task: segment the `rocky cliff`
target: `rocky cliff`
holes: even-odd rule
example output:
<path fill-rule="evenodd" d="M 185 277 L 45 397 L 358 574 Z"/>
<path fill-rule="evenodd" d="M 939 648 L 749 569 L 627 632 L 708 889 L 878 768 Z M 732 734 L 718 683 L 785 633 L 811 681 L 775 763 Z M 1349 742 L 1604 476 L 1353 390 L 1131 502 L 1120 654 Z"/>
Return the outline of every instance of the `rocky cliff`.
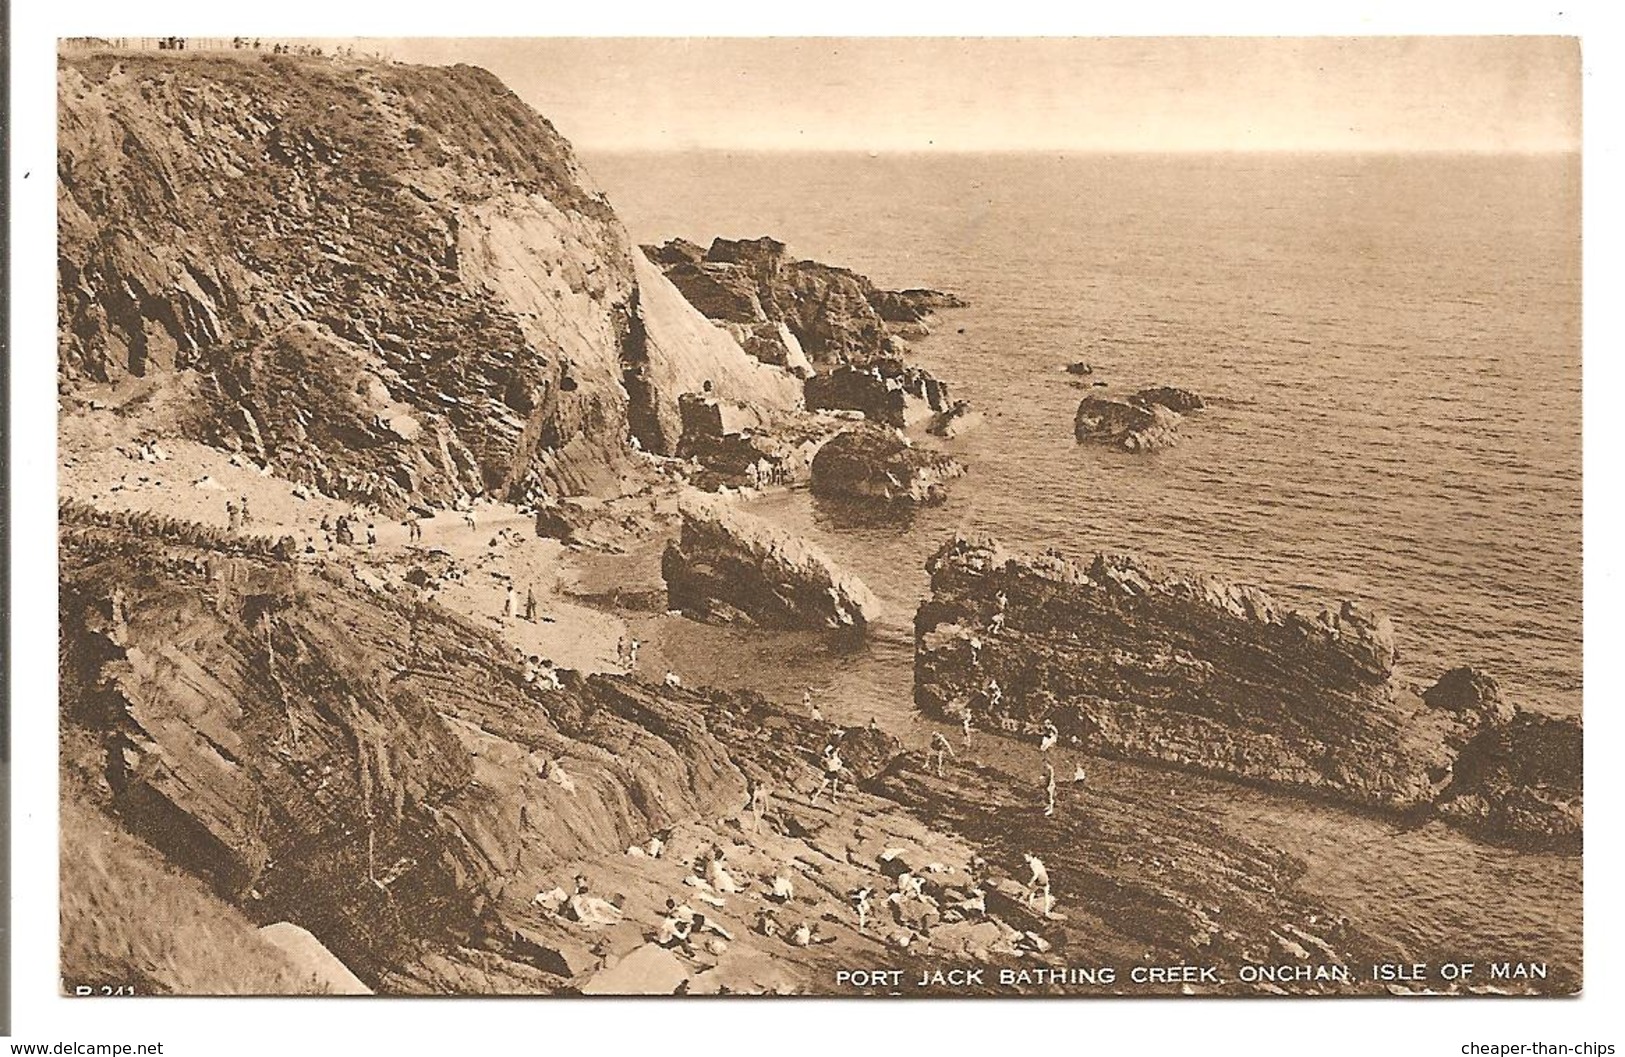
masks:
<path fill-rule="evenodd" d="M 65 766 L 129 829 L 261 922 L 290 921 L 310 931 L 370 984 L 385 990 L 456 990 L 462 974 L 480 974 L 495 990 L 554 990 L 583 966 L 525 940 L 539 920 L 531 898 L 557 884 L 560 863 L 622 850 L 673 824 L 744 802 L 744 778 L 694 707 L 623 679 L 567 679 L 559 690 L 527 682 L 510 649 L 443 610 L 383 591 L 343 567 L 282 560 L 270 545 L 149 518 L 101 515 L 70 508 L 64 512 L 61 612 Z"/>
<path fill-rule="evenodd" d="M 740 622 L 771 627 L 862 628 L 877 616 L 879 603 L 861 580 L 842 571 L 818 548 L 722 501 L 693 493 L 683 499 L 681 536 L 668 544 L 661 562 L 670 606 L 696 618 L 720 622 Z"/>
<path fill-rule="evenodd" d="M 938 308 L 963 307 L 965 302 L 950 294 L 927 290 L 888 291 L 877 288 L 868 278 L 850 270 L 812 261 L 790 259 L 785 244 L 770 237 L 745 240 L 714 239 L 708 249 L 679 238 L 644 250 L 703 315 L 736 333 L 752 335 L 746 344 L 767 362 L 793 365 L 801 354 L 822 366 L 843 363 L 867 364 L 876 358 L 896 357 L 904 347 L 900 339 L 928 334 L 927 320 Z M 787 330 L 794 343 L 785 341 L 781 331 Z"/>
<path fill-rule="evenodd" d="M 748 359 L 728 335 L 699 329 L 656 269 L 645 269 L 608 203 L 579 170 L 568 143 L 488 72 L 472 67 L 434 68 L 252 53 L 173 56 L 149 53 L 65 57 L 59 65 L 59 373 L 65 386 L 182 374 L 200 381 L 186 433 L 235 450 L 306 485 L 388 509 L 488 492 L 515 499 L 609 489 L 623 470 L 630 426 L 639 423 L 650 444 L 669 449 L 679 390 L 704 378 L 769 402 L 794 402 L 791 384 L 739 365 Z"/>
<path fill-rule="evenodd" d="M 1183 766 L 1388 810 L 1429 808 L 1441 799 L 1459 802 L 1446 817 L 1476 819 L 1475 828 L 1513 839 L 1573 836 L 1578 832 L 1578 725 L 1531 718 L 1502 702 L 1498 692 L 1452 691 L 1450 682 L 1420 698 L 1395 679 L 1396 652 L 1388 619 L 1353 603 L 1315 614 L 1286 609 L 1259 590 L 1212 577 L 1166 572 L 1124 556 L 1099 555 L 1083 565 L 1050 555 L 1029 558 L 1013 555 L 992 542 L 960 539 L 947 544 L 928 562 L 933 592 L 916 613 L 915 695 L 919 708 L 945 719 L 971 711 L 975 723 L 1014 730 L 1031 729 L 1047 719 L 1094 752 Z M 1550 742 L 1537 765 L 1511 746 Z"/>

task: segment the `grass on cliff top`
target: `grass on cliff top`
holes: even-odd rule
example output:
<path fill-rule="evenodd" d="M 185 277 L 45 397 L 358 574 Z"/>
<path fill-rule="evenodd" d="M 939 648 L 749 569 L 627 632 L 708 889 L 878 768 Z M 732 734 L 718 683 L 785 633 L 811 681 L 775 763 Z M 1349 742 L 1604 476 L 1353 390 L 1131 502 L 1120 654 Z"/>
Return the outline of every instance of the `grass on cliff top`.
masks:
<path fill-rule="evenodd" d="M 134 988 L 136 994 L 306 994 L 326 992 L 326 988 L 303 976 L 284 954 L 264 940 L 246 916 L 214 895 L 202 882 L 169 866 L 155 850 L 120 830 L 115 821 L 95 808 L 65 800 L 60 824 L 61 948 L 61 984 L 69 994 L 75 986 Z"/>

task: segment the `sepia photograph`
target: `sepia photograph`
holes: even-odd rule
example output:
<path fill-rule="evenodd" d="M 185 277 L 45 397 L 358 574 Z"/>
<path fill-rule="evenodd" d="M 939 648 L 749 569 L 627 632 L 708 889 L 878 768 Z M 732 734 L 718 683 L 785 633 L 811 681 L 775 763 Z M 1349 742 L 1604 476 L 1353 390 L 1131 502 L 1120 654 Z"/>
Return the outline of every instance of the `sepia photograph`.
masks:
<path fill-rule="evenodd" d="M 1580 46 L 1574 37 L 710 38 L 285 38 L 64 36 L 56 52 L 57 418 L 61 990 L 64 995 L 368 995 L 1117 997 L 1568 996 L 1583 988 Z"/>
<path fill-rule="evenodd" d="M 1618 1053 L 1617 791 L 1614 645 L 1625 618 L 1617 348 L 1618 43 L 1596 11 L 1430 5 L 956 9 L 948 5 L 715 6 L 285 4 L 253 13 L 176 0 L 136 9 L 84 0 L 15 12 L 8 26 L 8 606 L 9 913 L 11 1052 L 95 1055 L 450 1053 L 468 1049 L 597 1056 L 677 1047 L 793 1056 L 841 1047 L 956 1053 L 1585 1055 Z"/>

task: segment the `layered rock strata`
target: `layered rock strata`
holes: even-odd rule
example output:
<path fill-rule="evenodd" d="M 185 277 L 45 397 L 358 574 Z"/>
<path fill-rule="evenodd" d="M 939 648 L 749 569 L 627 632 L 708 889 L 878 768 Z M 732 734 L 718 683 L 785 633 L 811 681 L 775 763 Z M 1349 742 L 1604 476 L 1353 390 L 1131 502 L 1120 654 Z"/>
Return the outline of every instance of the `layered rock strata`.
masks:
<path fill-rule="evenodd" d="M 932 716 L 958 719 L 968 708 L 976 725 L 1029 730 L 1048 719 L 1092 752 L 1171 764 L 1387 810 L 1431 809 L 1438 802 L 1447 818 L 1469 821 L 1476 830 L 1513 839 L 1573 836 L 1579 830 L 1578 724 L 1535 717 L 1507 705 L 1494 690 L 1451 689 L 1465 678 L 1453 673 L 1422 697 L 1396 679 L 1393 631 L 1388 619 L 1352 602 L 1313 614 L 1286 608 L 1259 590 L 1210 576 L 1166 572 L 1128 557 L 1102 554 L 1083 564 L 1051 555 L 1017 557 L 990 541 L 956 539 L 928 562 L 933 594 L 916 612 L 915 699 Z"/>

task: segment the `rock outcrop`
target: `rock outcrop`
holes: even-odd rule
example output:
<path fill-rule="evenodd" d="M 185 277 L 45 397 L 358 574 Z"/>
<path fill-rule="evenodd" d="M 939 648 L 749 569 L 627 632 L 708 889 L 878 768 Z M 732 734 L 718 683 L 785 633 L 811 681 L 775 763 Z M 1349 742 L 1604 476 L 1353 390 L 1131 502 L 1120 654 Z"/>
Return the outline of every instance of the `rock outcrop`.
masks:
<path fill-rule="evenodd" d="M 635 254 L 635 272 L 639 286 L 637 319 L 641 325 L 641 362 L 628 368 L 625 379 L 628 392 L 634 395 L 631 428 L 646 450 L 667 454 L 678 454 L 684 431 L 683 398 L 705 396 L 715 403 L 737 405 L 759 415 L 798 409 L 803 403 L 801 377 L 748 355 L 728 332 L 713 325 L 678 292 L 652 262 Z"/>
<path fill-rule="evenodd" d="M 1100 395 L 1089 395 L 1081 401 L 1075 414 L 1074 433 L 1079 442 L 1091 441 L 1104 443 L 1132 452 L 1151 452 L 1177 444 L 1180 415 L 1159 404 L 1148 404 Z"/>
<path fill-rule="evenodd" d="M 1452 772 L 1452 784 L 1440 795 L 1439 812 L 1461 827 L 1494 839 L 1507 837 L 1540 843 L 1579 843 L 1583 829 L 1583 733 L 1578 722 L 1528 713 L 1505 701 L 1493 676 L 1465 667 L 1446 672 L 1423 696 L 1429 705 L 1462 716 L 1465 732 Z"/>
<path fill-rule="evenodd" d="M 861 368 L 844 364 L 807 380 L 805 387 L 806 404 L 811 409 L 860 411 L 870 421 L 897 428 L 907 428 L 927 421 L 951 407 L 948 386 L 920 368 L 910 367 L 895 359 L 881 359 Z"/>
<path fill-rule="evenodd" d="M 815 546 L 721 500 L 692 493 L 681 504 L 682 527 L 679 538 L 668 543 L 661 563 L 671 607 L 697 619 L 781 628 L 862 628 L 877 615 L 878 601 L 860 580 L 843 572 Z"/>
<path fill-rule="evenodd" d="M 1132 452 L 1151 452 L 1172 446 L 1179 441 L 1179 425 L 1184 413 L 1206 407 L 1199 394 L 1172 387 L 1163 386 L 1143 389 L 1126 397 L 1092 394 L 1083 398 L 1075 413 L 1074 432 L 1078 443 L 1089 441 L 1103 443 Z"/>
<path fill-rule="evenodd" d="M 1491 683 L 1454 672 L 1419 698 L 1394 678 L 1397 656 L 1390 622 L 1353 602 L 1315 614 L 1285 608 L 1258 590 L 1213 577 L 1165 572 L 1121 555 L 1075 563 L 1049 554 L 1033 558 L 1015 557 L 992 542 L 957 539 L 946 545 L 929 562 L 933 595 L 918 608 L 916 630 L 915 695 L 919 708 L 942 719 L 970 711 L 977 725 L 1029 730 L 1046 719 L 1096 753 L 1168 763 L 1392 811 L 1429 808 L 1443 796 L 1455 802 L 1446 817 L 1476 817 L 1482 829 L 1514 840 L 1564 831 L 1567 807 L 1536 808 L 1534 792 L 1550 782 L 1562 790 L 1547 796 L 1554 804 L 1571 805 L 1578 823 L 1578 726 L 1531 717 L 1505 706 Z M 1516 746 L 1542 745 L 1536 764 Z"/>
<path fill-rule="evenodd" d="M 920 336 L 927 332 L 926 320 L 938 308 L 963 307 L 966 303 L 952 295 L 930 290 L 884 291 L 856 272 L 811 261 L 790 260 L 784 243 L 766 237 L 746 240 L 715 239 L 707 250 L 681 239 L 643 249 L 700 312 L 720 325 L 745 329 L 742 343 L 769 363 L 793 366 L 801 354 L 816 364 L 859 363 L 894 355 L 901 349 L 895 340 L 901 336 Z M 782 325 L 796 344 L 792 347 L 778 328 Z"/>
<path fill-rule="evenodd" d="M 964 465 L 949 456 L 915 447 L 896 430 L 862 423 L 844 431 L 829 440 L 818 451 L 811 463 L 811 488 L 815 494 L 839 498 L 872 499 L 930 504 L 946 500 L 948 481 L 965 473 Z"/>
<path fill-rule="evenodd" d="M 61 602 L 65 767 L 137 836 L 264 922 L 288 921 L 308 931 L 375 991 L 455 990 L 462 974 L 481 978 L 483 990 L 536 991 L 562 987 L 558 964 L 528 950 L 521 938 L 538 924 L 532 895 L 559 882 L 553 871 L 572 858 L 618 853 L 662 828 L 742 802 L 745 780 L 692 705 L 623 679 L 568 677 L 555 691 L 524 681 L 509 648 L 448 613 L 369 588 L 342 569 L 280 560 L 264 550 L 217 549 L 209 538 L 158 537 L 144 524 L 99 524 L 66 511 Z"/>

